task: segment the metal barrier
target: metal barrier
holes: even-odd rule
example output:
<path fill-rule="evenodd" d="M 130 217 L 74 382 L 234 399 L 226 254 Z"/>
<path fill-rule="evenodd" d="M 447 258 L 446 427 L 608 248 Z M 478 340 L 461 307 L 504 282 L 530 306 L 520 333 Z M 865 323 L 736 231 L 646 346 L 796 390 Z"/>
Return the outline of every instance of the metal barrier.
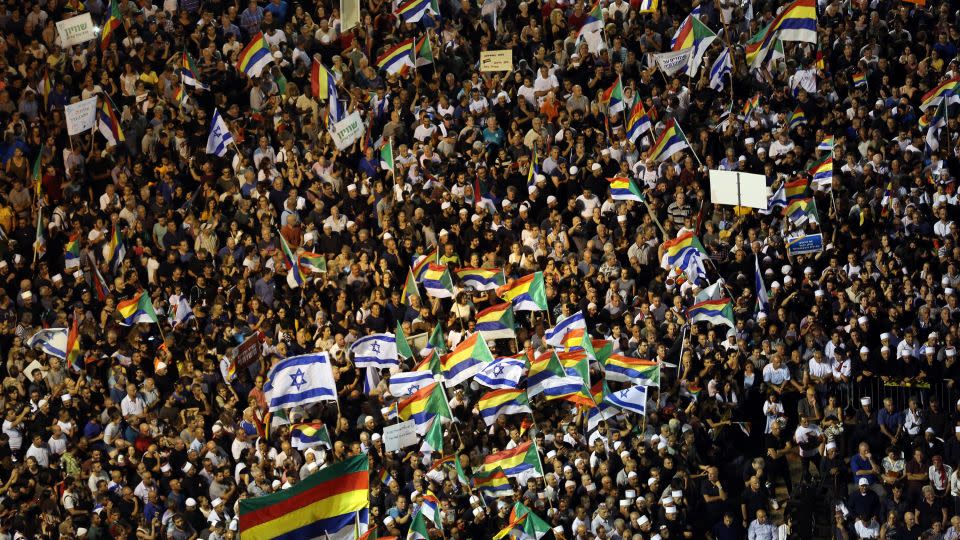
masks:
<path fill-rule="evenodd" d="M 940 402 L 942 410 L 952 410 L 952 405 L 958 394 L 956 389 L 950 388 L 945 381 L 919 382 L 907 382 L 891 380 L 884 381 L 877 377 L 857 382 L 851 382 L 836 388 L 839 394 L 838 401 L 848 413 L 854 414 L 860 407 L 860 400 L 864 397 L 870 397 L 874 408 L 879 410 L 885 398 L 892 398 L 896 410 L 906 410 L 910 397 L 917 397 L 922 408 L 927 406 L 928 399 L 932 396 L 936 396 Z"/>

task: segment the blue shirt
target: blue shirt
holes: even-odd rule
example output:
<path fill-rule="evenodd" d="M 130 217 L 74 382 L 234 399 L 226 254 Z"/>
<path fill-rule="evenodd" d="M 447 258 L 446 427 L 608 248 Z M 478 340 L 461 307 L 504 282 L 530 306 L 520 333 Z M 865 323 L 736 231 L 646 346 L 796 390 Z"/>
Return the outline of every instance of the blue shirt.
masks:
<path fill-rule="evenodd" d="M 877 482 L 876 475 L 872 474 L 857 476 L 857 471 L 868 470 L 872 470 L 872 466 L 870 460 L 861 457 L 859 453 L 851 458 L 850 464 L 851 470 L 854 475 L 854 483 L 858 482 L 859 478 L 865 478 L 869 481 L 871 485 Z"/>
<path fill-rule="evenodd" d="M 878 424 L 886 427 L 891 433 L 895 433 L 902 424 L 903 422 L 903 414 L 899 411 L 889 412 L 883 407 L 878 413 Z"/>

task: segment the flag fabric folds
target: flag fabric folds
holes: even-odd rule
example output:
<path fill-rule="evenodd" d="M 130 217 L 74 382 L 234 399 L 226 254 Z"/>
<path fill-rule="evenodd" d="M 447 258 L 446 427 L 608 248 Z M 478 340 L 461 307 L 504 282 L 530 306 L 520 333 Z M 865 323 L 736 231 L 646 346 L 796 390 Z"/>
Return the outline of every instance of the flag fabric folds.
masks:
<path fill-rule="evenodd" d="M 503 285 L 505 281 L 502 269 L 497 268 L 493 269 L 477 268 L 467 267 L 456 270 L 457 276 L 463 286 L 471 288 L 478 291 L 494 290 Z"/>
<path fill-rule="evenodd" d="M 325 401 L 337 401 L 337 389 L 330 361 L 327 353 L 313 353 L 286 358 L 275 365 L 267 374 L 267 381 L 264 387 L 269 410 L 274 411 Z"/>
<path fill-rule="evenodd" d="M 724 48 L 711 67 L 709 75 L 709 87 L 719 92 L 723 90 L 724 84 L 724 75 L 731 75 L 732 67 L 732 63 L 729 48 Z"/>
<path fill-rule="evenodd" d="M 158 318 L 151 300 L 145 290 L 128 300 L 122 301 L 117 304 L 117 311 L 121 318 L 120 324 L 127 326 L 131 326 L 138 323 L 158 323 Z"/>
<path fill-rule="evenodd" d="M 493 425 L 498 417 L 502 415 L 515 414 L 533 414 L 525 390 L 513 388 L 504 388 L 490 391 L 481 396 L 477 404 L 477 408 L 480 414 L 487 426 Z"/>
<path fill-rule="evenodd" d="M 510 389 L 518 387 L 523 376 L 526 370 L 526 365 L 525 360 L 511 357 L 499 357 L 482 366 L 474 377 L 474 382 L 492 389 Z"/>
<path fill-rule="evenodd" d="M 251 40 L 238 56 L 237 69 L 252 78 L 260 76 L 264 68 L 272 62 L 273 58 L 268 45 L 261 31 L 253 36 Z"/>
<path fill-rule="evenodd" d="M 389 390 L 392 395 L 398 397 L 408 396 L 429 385 L 434 382 L 434 374 L 428 370 L 418 370 L 409 372 L 399 372 L 391 375 L 389 381 Z"/>
<path fill-rule="evenodd" d="M 513 303 L 514 311 L 544 311 L 548 309 L 543 274 L 539 271 L 509 282 L 496 290 L 497 296 Z"/>
<path fill-rule="evenodd" d="M 68 328 L 47 328 L 37 332 L 26 341 L 26 346 L 30 348 L 35 348 L 39 347 L 43 352 L 61 359 L 66 359 L 67 354 L 68 336 Z"/>
<path fill-rule="evenodd" d="M 422 283 L 427 295 L 436 298 L 452 298 L 454 295 L 452 279 L 447 265 L 439 265 L 430 263 L 424 273 Z"/>
<path fill-rule="evenodd" d="M 691 323 L 703 322 L 707 322 L 713 325 L 726 325 L 731 328 L 735 328 L 732 302 L 729 298 L 718 300 L 709 300 L 695 304 L 688 309 L 688 317 Z"/>
<path fill-rule="evenodd" d="M 475 332 L 458 344 L 452 351 L 441 358 L 441 366 L 447 387 L 451 387 L 464 382 L 473 377 L 482 365 L 494 359 L 481 332 Z"/>
<path fill-rule="evenodd" d="M 485 339 L 510 339 L 515 337 L 515 329 L 513 309 L 513 305 L 509 302 L 496 304 L 477 313 L 475 328 L 478 332 L 482 333 Z"/>
<path fill-rule="evenodd" d="M 763 279 L 763 275 L 760 270 L 758 255 L 755 255 L 755 286 L 757 297 L 758 311 L 769 312 L 769 297 Z"/>
<path fill-rule="evenodd" d="M 617 391 L 607 393 L 605 397 L 605 401 L 625 411 L 629 411 L 641 415 L 645 415 L 645 411 L 647 396 L 647 388 L 642 385 L 637 385 Z"/>
<path fill-rule="evenodd" d="M 817 44 L 817 23 L 816 4 L 815 0 L 796 0 L 781 11 L 779 15 L 749 41 L 745 51 L 747 62 L 751 67 L 758 67 L 764 62 L 768 60 L 777 39 L 784 41 L 802 41 Z"/>
<path fill-rule="evenodd" d="M 359 368 L 366 367 L 373 367 L 379 369 L 387 369 L 399 365 L 395 335 L 387 333 L 373 334 L 362 337 L 357 340 L 350 346 L 350 350 L 354 355 L 354 365 Z"/>
<path fill-rule="evenodd" d="M 442 389 L 438 383 L 433 383 L 425 386 L 401 400 L 398 404 L 398 414 L 401 420 L 414 420 L 419 435 L 425 434 L 431 420 L 436 417 L 452 419 L 453 415 Z"/>
<path fill-rule="evenodd" d="M 689 147 L 687 140 L 678 124 L 672 118 L 667 121 L 663 130 L 651 148 L 648 152 L 648 158 L 658 163 L 666 160 L 678 152 L 683 150 Z"/>
<path fill-rule="evenodd" d="M 512 496 L 514 492 L 508 478 L 501 467 L 497 466 L 489 470 L 476 472 L 472 476 L 472 483 L 474 488 L 478 490 L 485 496 L 491 498 L 496 498 L 508 496 Z"/>
<path fill-rule="evenodd" d="M 559 320 L 553 328 L 547 330 L 545 334 L 545 342 L 549 345 L 556 347 L 563 346 L 563 339 L 569 332 L 579 329 L 586 329 L 586 321 L 582 311 L 577 311 L 569 316 Z"/>
<path fill-rule="evenodd" d="M 413 57 L 414 39 L 410 38 L 402 41 L 396 45 L 385 50 L 377 59 L 376 64 L 379 69 L 385 71 L 389 74 L 396 74 L 415 67 Z"/>
<path fill-rule="evenodd" d="M 608 180 L 610 187 L 611 198 L 614 200 L 620 200 L 642 202 L 645 200 L 643 192 L 633 180 L 625 177 L 615 177 Z"/>
<path fill-rule="evenodd" d="M 956 103 L 960 103 L 960 95 L 957 94 L 960 89 L 960 76 L 945 80 L 941 82 L 935 87 L 922 96 L 920 108 L 923 112 L 932 106 L 939 105 L 941 101 L 946 101 L 948 105 Z"/>
<path fill-rule="evenodd" d="M 357 513 L 368 508 L 369 469 L 367 456 L 363 454 L 345 460 L 322 469 L 298 482 L 290 488 L 260 497 L 251 497 L 239 500 L 239 531 L 244 540 L 263 540 L 279 538 L 316 538 L 333 537 L 343 529 L 352 530 L 356 525 Z"/>
<path fill-rule="evenodd" d="M 479 469 L 484 472 L 493 471 L 499 467 L 507 477 L 517 478 L 522 485 L 527 477 L 543 477 L 543 471 L 536 445 L 531 440 L 510 449 L 487 455 Z"/>
<path fill-rule="evenodd" d="M 325 446 L 329 449 L 332 449 L 332 444 L 327 427 L 320 420 L 307 423 L 297 423 L 290 426 L 291 444 L 295 449 L 304 450 L 320 446 Z"/>
<path fill-rule="evenodd" d="M 612 354 L 603 364 L 607 381 L 635 383 L 642 382 L 643 384 L 656 386 L 659 385 L 660 375 L 660 367 L 658 363 L 654 361 L 627 357 L 617 354 Z"/>
<path fill-rule="evenodd" d="M 685 232 L 679 236 L 662 244 L 663 252 L 661 259 L 661 265 L 663 269 L 678 268 L 686 273 L 691 282 L 695 282 L 698 278 L 706 275 L 703 261 L 706 251 L 696 236 L 691 232 Z"/>
<path fill-rule="evenodd" d="M 105 94 L 101 94 L 97 109 L 98 129 L 107 141 L 107 147 L 114 146 L 125 141 L 125 137 L 121 127 L 120 119 L 112 102 Z"/>
<path fill-rule="evenodd" d="M 627 120 L 627 136 L 630 141 L 634 143 L 644 132 L 652 131 L 652 122 L 647 114 L 644 106 L 642 100 L 637 99 L 631 110 Z"/>
<path fill-rule="evenodd" d="M 218 111 L 215 107 L 211 121 L 210 130 L 207 141 L 206 150 L 206 154 L 213 154 L 219 157 L 223 157 L 226 153 L 229 144 L 233 144 L 234 140 L 225 121 Z"/>

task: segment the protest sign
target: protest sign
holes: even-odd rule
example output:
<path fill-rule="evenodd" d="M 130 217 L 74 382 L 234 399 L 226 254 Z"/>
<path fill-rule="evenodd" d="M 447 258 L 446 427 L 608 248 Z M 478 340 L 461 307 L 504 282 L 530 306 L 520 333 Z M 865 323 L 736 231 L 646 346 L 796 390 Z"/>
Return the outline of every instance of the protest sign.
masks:
<path fill-rule="evenodd" d="M 362 119 L 356 110 L 344 119 L 334 124 L 330 132 L 337 148 L 342 151 L 348 147 L 363 136 L 365 132 L 365 126 Z"/>
<path fill-rule="evenodd" d="M 90 13 L 84 13 L 80 15 L 59 21 L 56 24 L 57 31 L 61 42 L 61 47 L 65 48 L 91 40 L 96 38 L 96 34 Z"/>
<path fill-rule="evenodd" d="M 416 432 L 416 424 L 414 420 L 410 420 L 396 424 L 386 425 L 383 431 L 383 441 L 386 451 L 396 451 L 409 446 L 416 445 L 419 440 L 419 437 Z"/>
<path fill-rule="evenodd" d="M 68 135 L 72 135 L 88 131 L 94 128 L 96 120 L 97 100 L 99 99 L 95 96 L 76 103 L 72 103 L 65 106 L 65 117 L 68 131 Z"/>
<path fill-rule="evenodd" d="M 493 51 L 481 51 L 480 62 L 480 72 L 506 71 L 513 71 L 512 50 L 495 50 Z"/>

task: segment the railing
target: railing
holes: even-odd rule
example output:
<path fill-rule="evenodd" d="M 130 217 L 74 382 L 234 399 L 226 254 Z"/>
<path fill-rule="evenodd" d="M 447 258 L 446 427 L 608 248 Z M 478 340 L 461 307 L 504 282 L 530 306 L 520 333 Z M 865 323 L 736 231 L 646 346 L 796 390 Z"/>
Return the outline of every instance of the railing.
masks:
<path fill-rule="evenodd" d="M 860 399 L 864 397 L 870 397 L 875 411 L 883 406 L 883 399 L 888 398 L 892 399 L 896 410 L 903 410 L 907 408 L 910 397 L 917 397 L 922 408 L 926 406 L 930 397 L 935 395 L 938 399 L 942 410 L 952 410 L 952 405 L 960 394 L 956 388 L 950 388 L 947 382 L 942 380 L 926 382 L 913 382 L 891 379 L 885 381 L 878 377 L 874 377 L 858 382 L 852 382 L 835 387 L 839 397 L 839 401 L 847 412 L 852 414 L 861 407 Z"/>

